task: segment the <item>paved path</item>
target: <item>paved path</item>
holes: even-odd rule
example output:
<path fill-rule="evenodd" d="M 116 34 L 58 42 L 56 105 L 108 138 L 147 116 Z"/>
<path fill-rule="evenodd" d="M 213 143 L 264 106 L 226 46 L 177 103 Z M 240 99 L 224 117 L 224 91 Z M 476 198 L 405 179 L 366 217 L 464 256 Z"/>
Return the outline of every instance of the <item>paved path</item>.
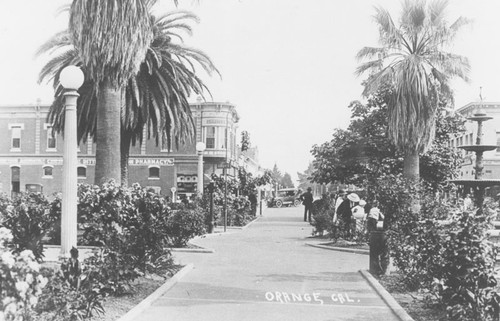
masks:
<path fill-rule="evenodd" d="M 312 226 L 302 221 L 302 207 L 296 208 L 267 209 L 264 216 L 244 230 L 231 231 L 222 235 L 214 235 L 195 241 L 202 247 L 216 249 L 214 254 L 198 253 L 175 253 L 176 260 L 183 264 L 194 263 L 194 269 L 184 277 L 172 288 L 157 300 L 135 320 L 197 320 L 336 320 L 398 320 L 385 303 L 368 284 L 358 271 L 368 267 L 368 256 L 364 255 L 331 251 L 306 246 L 307 237 L 312 233 Z"/>

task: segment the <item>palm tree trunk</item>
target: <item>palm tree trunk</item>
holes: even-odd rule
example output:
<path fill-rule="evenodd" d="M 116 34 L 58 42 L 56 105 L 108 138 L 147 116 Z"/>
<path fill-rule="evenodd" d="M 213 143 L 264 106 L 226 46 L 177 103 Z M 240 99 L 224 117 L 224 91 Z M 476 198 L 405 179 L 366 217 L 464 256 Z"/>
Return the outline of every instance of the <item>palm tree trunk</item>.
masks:
<path fill-rule="evenodd" d="M 120 117 L 121 95 L 121 90 L 112 87 L 109 81 L 105 80 L 101 86 L 98 94 L 97 101 L 98 109 L 97 107 L 96 146 L 96 160 L 95 179 L 94 183 L 98 185 L 102 184 L 110 180 L 114 180 L 119 185 L 121 184 L 120 159 L 120 132 L 121 126 Z"/>
<path fill-rule="evenodd" d="M 419 180 L 419 155 L 418 151 L 413 151 L 408 153 L 404 156 L 403 173 L 403 177 L 407 179 L 407 183 L 412 185 L 413 184 L 417 184 Z M 418 194 L 414 194 L 411 200 L 411 211 L 414 213 L 420 213 L 420 199 Z"/>
<path fill-rule="evenodd" d="M 131 141 L 131 137 L 132 137 L 130 133 L 125 131 L 122 131 L 121 140 L 121 182 L 122 186 L 127 187 L 128 185 L 128 164 L 130 148 Z"/>
<path fill-rule="evenodd" d="M 413 151 L 405 154 L 404 158 L 403 171 L 403 177 L 410 181 L 417 182 L 419 179 L 419 155 L 418 151 Z"/>

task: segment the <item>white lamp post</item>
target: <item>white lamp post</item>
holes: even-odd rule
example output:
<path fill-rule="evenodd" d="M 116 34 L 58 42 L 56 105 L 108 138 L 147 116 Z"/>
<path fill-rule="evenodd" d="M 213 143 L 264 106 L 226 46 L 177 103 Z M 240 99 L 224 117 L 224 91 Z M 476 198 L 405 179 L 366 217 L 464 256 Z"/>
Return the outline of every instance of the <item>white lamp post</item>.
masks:
<path fill-rule="evenodd" d="M 65 89 L 64 95 L 65 113 L 64 136 L 63 167 L 61 229 L 61 257 L 68 257 L 70 252 L 71 248 L 77 246 L 77 122 L 76 109 L 77 99 L 79 95 L 77 92 L 78 88 L 83 84 L 84 78 L 83 72 L 77 66 L 67 66 L 62 71 L 60 75 L 60 83 Z"/>
<path fill-rule="evenodd" d="M 206 144 L 202 142 L 198 142 L 196 145 L 196 149 L 198 156 L 198 163 L 197 192 L 200 197 L 203 195 L 203 153 L 206 148 Z"/>

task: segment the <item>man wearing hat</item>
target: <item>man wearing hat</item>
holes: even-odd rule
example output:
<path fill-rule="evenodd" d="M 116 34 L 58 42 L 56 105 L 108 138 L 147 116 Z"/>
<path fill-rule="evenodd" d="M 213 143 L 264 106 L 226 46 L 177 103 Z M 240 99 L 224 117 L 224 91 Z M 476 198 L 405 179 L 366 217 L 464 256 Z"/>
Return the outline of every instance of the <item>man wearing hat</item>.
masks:
<path fill-rule="evenodd" d="M 345 200 L 346 196 L 347 195 L 345 191 L 341 189 L 342 190 L 339 190 L 337 198 L 335 202 L 335 212 L 337 212 L 337 210 L 341 203 Z"/>
<path fill-rule="evenodd" d="M 354 193 L 349 193 L 346 198 L 340 205 L 337 210 L 337 215 L 341 222 L 341 230 L 343 230 L 346 238 L 350 238 L 352 234 L 352 209 L 360 200 L 359 196 Z"/>
<path fill-rule="evenodd" d="M 311 212 L 313 200 L 312 189 L 311 187 L 308 187 L 306 192 L 300 196 L 301 201 L 302 200 L 304 207 L 304 221 L 308 221 L 311 222 Z"/>

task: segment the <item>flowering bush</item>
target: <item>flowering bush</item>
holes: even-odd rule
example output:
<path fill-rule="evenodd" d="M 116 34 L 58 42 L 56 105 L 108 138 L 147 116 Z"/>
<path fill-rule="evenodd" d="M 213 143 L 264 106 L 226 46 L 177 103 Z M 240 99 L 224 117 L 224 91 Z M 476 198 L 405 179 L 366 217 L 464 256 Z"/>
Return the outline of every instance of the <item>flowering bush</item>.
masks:
<path fill-rule="evenodd" d="M 334 202 L 328 194 L 324 194 L 321 199 L 314 201 L 312 207 L 312 220 L 311 225 L 315 228 L 314 232 L 322 235 L 326 231 L 333 232 L 333 218 L 335 210 Z M 332 238 L 335 236 L 331 234 Z"/>
<path fill-rule="evenodd" d="M 60 270 L 56 270 L 44 268 L 42 272 L 49 280 L 48 285 L 43 289 L 39 303 L 36 307 L 36 312 L 40 315 L 43 320 L 47 319 L 54 320 L 86 320 L 104 312 L 102 304 L 105 296 L 104 286 L 100 281 L 102 277 L 94 265 L 85 265 L 81 270 L 78 261 L 77 268 L 70 268 L 70 259 L 62 262 Z"/>
<path fill-rule="evenodd" d="M 11 230 L 13 235 L 14 252 L 18 253 L 27 249 L 31 250 L 36 259 L 40 262 L 43 257 L 43 246 L 42 239 L 49 231 L 55 223 L 56 218 L 49 210 L 49 202 L 42 193 L 24 193 L 10 201 L 9 205 L 5 206 L 8 202 L 3 202 L 2 225 Z"/>
<path fill-rule="evenodd" d="M 38 298 L 47 282 L 47 279 L 40 274 L 40 264 L 36 262 L 35 257 L 29 249 L 16 254 L 11 253 L 10 249 L 13 236 L 9 230 L 0 226 L 0 254 L 1 258 L 0 267 L 0 320 L 29 320 L 33 314 L 33 308 L 38 302 Z"/>
<path fill-rule="evenodd" d="M 435 193 L 427 194 L 423 187 L 419 190 L 395 176 L 380 178 L 377 186 L 369 190 L 377 197 L 390 224 L 385 224 L 388 229 L 391 254 L 395 265 L 403 276 L 403 280 L 410 290 L 418 290 L 427 294 L 429 299 L 435 299 L 445 306 L 450 320 L 497 320 L 500 309 L 500 296 L 496 291 L 497 282 L 495 278 L 494 267 L 496 256 L 496 248 L 487 238 L 490 218 L 496 216 L 495 212 L 488 207 L 481 213 L 471 210 L 466 210 L 453 199 L 443 199 L 436 197 Z M 412 201 L 419 199 L 420 208 L 417 212 L 412 206 Z"/>
<path fill-rule="evenodd" d="M 170 246 L 179 247 L 185 246 L 189 240 L 195 236 L 201 235 L 205 233 L 205 215 L 200 207 L 191 209 L 182 205 L 179 210 L 174 210 L 168 219 L 166 233 L 168 237 Z"/>

